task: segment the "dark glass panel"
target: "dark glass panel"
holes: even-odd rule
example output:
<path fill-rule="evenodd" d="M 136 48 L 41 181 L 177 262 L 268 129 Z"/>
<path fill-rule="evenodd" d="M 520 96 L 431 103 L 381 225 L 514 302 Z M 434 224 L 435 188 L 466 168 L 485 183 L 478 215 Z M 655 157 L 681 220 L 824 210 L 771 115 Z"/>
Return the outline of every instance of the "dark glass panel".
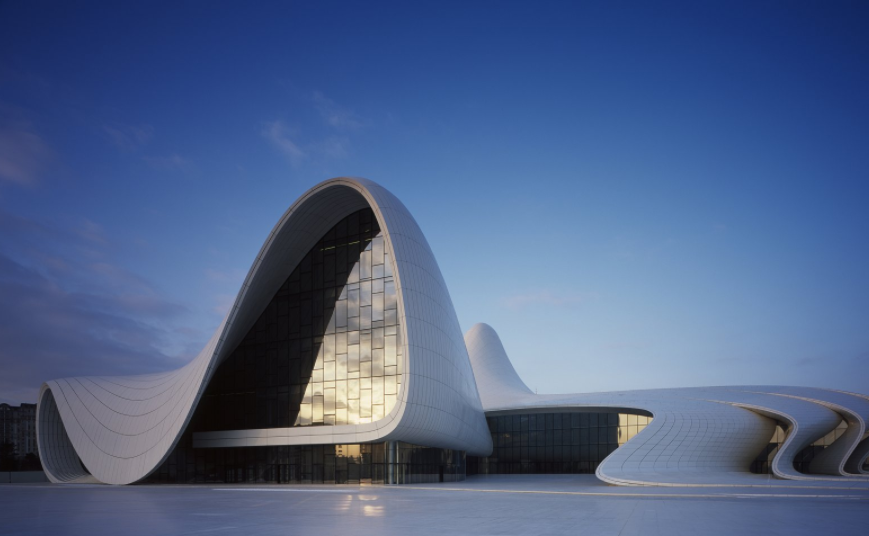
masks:
<path fill-rule="evenodd" d="M 628 426 L 619 426 L 620 418 L 618 413 L 559 412 L 486 417 L 495 447 L 490 457 L 468 457 L 468 474 L 563 473 L 593 473 L 601 461 L 619 446 L 619 433 Z M 634 433 L 644 428 L 649 419 L 641 416 L 631 415 L 633 422 L 643 422 L 634 426 Z"/>
<path fill-rule="evenodd" d="M 386 444 L 288 446 L 206 449 L 191 449 L 190 434 L 185 434 L 179 446 L 159 469 L 145 480 L 149 483 L 331 483 L 382 483 L 387 473 Z M 398 442 L 396 451 L 397 457 L 394 469 L 399 483 L 436 482 L 465 480 L 466 460 L 464 452 L 422 447 Z M 189 464 L 183 463 L 186 456 L 196 461 Z"/>
<path fill-rule="evenodd" d="M 372 337 L 370 309 L 372 287 L 378 292 L 382 312 L 384 289 L 394 297 L 394 283 L 390 277 L 372 281 L 370 268 L 372 240 L 380 250 L 381 263 L 386 247 L 372 210 L 366 209 L 352 214 L 334 226 L 305 256 L 288 277 L 239 345 L 218 368 L 193 415 L 191 430 L 199 431 L 285 427 L 310 424 L 341 424 L 369 421 L 390 411 L 395 402 L 400 377 L 398 364 L 397 315 L 391 315 L 387 340 L 381 327 Z M 358 379 L 378 377 L 376 389 L 366 388 L 367 397 L 360 398 L 358 388 L 355 399 L 333 400 L 332 394 L 348 392 L 340 389 L 326 394 L 323 382 L 346 379 L 347 371 L 353 371 Z M 326 353 L 324 337 L 328 333 L 337 333 L 338 346 Z M 353 266 L 364 259 L 369 265 L 365 281 L 360 281 L 361 269 Z M 371 344 L 383 350 L 372 359 Z M 384 384 L 385 375 L 395 379 Z M 382 386 L 389 385 L 388 395 Z M 348 352 L 348 336 L 352 341 Z"/>

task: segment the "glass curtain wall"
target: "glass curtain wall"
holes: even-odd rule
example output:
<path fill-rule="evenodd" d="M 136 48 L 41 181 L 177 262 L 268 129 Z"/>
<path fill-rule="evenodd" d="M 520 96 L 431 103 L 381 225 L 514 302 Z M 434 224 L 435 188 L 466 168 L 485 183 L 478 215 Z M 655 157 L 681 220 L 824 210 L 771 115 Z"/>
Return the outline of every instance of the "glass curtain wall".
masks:
<path fill-rule="evenodd" d="M 564 412 L 489 416 L 487 420 L 493 443 L 493 453 L 487 457 L 468 457 L 468 474 L 521 474 L 558 473 L 562 474 L 593 473 L 604 458 L 645 428 L 651 420 L 650 416 L 635 414 L 618 413 Z"/>
<path fill-rule="evenodd" d="M 371 484 L 388 482 L 389 468 L 386 443 L 330 445 L 210 448 L 195 449 L 188 443 L 175 449 L 157 471 L 146 479 L 144 483 L 246 483 Z M 465 480 L 465 452 L 425 447 L 399 442 L 396 446 L 396 455 L 393 465 L 394 483 L 450 482 Z M 183 440 L 190 441 L 188 435 Z"/>
<path fill-rule="evenodd" d="M 192 448 L 194 432 L 368 423 L 385 417 L 395 405 L 400 387 L 403 359 L 396 290 L 389 253 L 373 212 L 366 208 L 347 217 L 330 230 L 296 266 L 240 344 L 217 369 L 176 448 L 146 482 L 197 483 L 267 482 L 272 483 L 383 483 L 387 478 L 387 450 L 386 443 L 335 445 L 210 448 Z M 465 478 L 465 452 L 397 443 L 392 470 L 397 483 L 453 481 Z"/>
<path fill-rule="evenodd" d="M 372 444 L 213 448 L 194 449 L 189 445 L 176 449 L 158 470 L 147 478 L 145 483 L 383 483 L 385 476 L 385 445 L 381 443 Z"/>
<path fill-rule="evenodd" d="M 442 482 L 453 482 L 465 480 L 466 472 L 466 452 L 446 449 L 439 449 L 422 447 L 398 441 L 395 465 L 395 483 L 400 484 Z"/>
<path fill-rule="evenodd" d="M 191 428 L 195 431 L 208 431 L 367 423 L 383 418 L 394 407 L 400 387 L 403 360 L 396 291 L 389 254 L 373 212 L 366 209 L 352 214 L 337 224 L 315 245 L 288 277 L 241 343 L 219 367 L 206 389 L 194 416 Z"/>

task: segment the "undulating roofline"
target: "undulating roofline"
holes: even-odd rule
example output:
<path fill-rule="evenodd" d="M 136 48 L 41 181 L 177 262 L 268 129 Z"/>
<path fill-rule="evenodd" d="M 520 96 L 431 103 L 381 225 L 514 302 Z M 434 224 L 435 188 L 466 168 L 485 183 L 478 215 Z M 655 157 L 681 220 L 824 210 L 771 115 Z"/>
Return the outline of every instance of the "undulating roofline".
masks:
<path fill-rule="evenodd" d="M 865 426 L 869 416 L 869 399 L 862 395 L 815 388 L 775 386 L 740 386 L 664 389 L 582 394 L 533 394 L 516 373 L 496 332 L 487 324 L 477 324 L 466 333 L 465 338 L 486 415 L 543 413 L 558 410 L 631 412 L 651 415 L 653 419 L 646 428 L 612 453 L 597 467 L 596 476 L 612 484 L 652 485 L 753 485 L 763 481 L 764 476 L 749 474 L 748 467 L 769 441 L 778 422 L 788 431 L 787 438 L 772 460 L 772 473 L 780 479 L 804 481 L 838 481 L 858 479 L 869 482 L 862 467 L 869 457 L 869 435 Z M 844 419 L 847 424 L 846 432 L 812 461 L 809 475 L 794 470 L 794 458 L 799 451 L 834 430 Z"/>
<path fill-rule="evenodd" d="M 485 458 L 493 449 L 486 416 L 563 412 L 619 412 L 653 417 L 647 426 L 616 449 L 597 466 L 597 477 L 612 484 L 643 485 L 754 485 L 765 477 L 749 474 L 748 467 L 769 442 L 778 425 L 788 432 L 771 461 L 771 474 L 780 479 L 796 481 L 869 481 L 863 467 L 869 457 L 869 396 L 814 388 L 771 386 L 745 386 L 668 389 L 582 394 L 535 394 L 518 376 L 494 328 L 478 323 L 463 336 L 443 277 L 423 233 L 403 204 L 384 188 L 367 179 L 335 178 L 312 187 L 284 213 L 261 247 L 228 314 L 198 356 L 179 370 L 141 376 L 65 378 L 47 381 L 40 390 L 37 412 L 37 441 L 45 472 L 53 482 L 96 482 L 126 484 L 141 481 L 160 467 L 179 442 L 217 369 L 238 348 L 273 298 L 304 258 L 337 224 L 356 212 L 370 209 L 376 219 L 386 253 L 381 267 L 394 281 L 395 301 L 390 303 L 401 351 L 394 354 L 403 366 L 393 366 L 400 385 L 380 415 L 356 421 L 317 421 L 321 424 L 199 432 L 191 448 L 353 444 L 400 441 L 421 446 L 456 450 Z M 794 457 L 804 448 L 842 425 L 845 432 L 811 461 L 808 474 L 794 470 Z"/>
<path fill-rule="evenodd" d="M 281 284 L 313 245 L 342 218 L 365 207 L 373 210 L 383 234 L 395 278 L 405 363 L 398 402 L 387 416 L 372 423 L 243 431 L 234 438 L 236 445 L 331 444 L 399 440 L 415 444 L 487 454 L 492 446 L 459 324 L 444 280 L 423 233 L 403 204 L 383 187 L 367 179 L 339 178 L 322 182 L 301 196 L 284 214 L 269 235 L 253 263 L 229 313 L 200 354 L 187 365 L 175 371 L 144 376 L 64 378 L 45 382 L 40 392 L 37 425 L 39 448 L 47 475 L 54 482 L 95 481 L 116 484 L 138 482 L 157 468 L 177 443 L 217 366 L 240 342 Z"/>

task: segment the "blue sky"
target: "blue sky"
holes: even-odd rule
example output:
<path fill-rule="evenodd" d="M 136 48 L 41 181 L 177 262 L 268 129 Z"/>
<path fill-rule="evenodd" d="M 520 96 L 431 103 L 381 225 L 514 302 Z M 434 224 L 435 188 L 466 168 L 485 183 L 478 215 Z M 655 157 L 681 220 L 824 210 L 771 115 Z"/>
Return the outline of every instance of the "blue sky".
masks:
<path fill-rule="evenodd" d="M 464 330 L 481 320 L 496 328 L 525 383 L 545 393 L 729 384 L 792 384 L 869 392 L 865 373 L 869 364 L 869 44 L 869 8 L 862 2 L 510 3 L 261 3 L 257 6 L 214 2 L 50 3 L 33 1 L 0 4 L 0 401 L 33 402 L 42 380 L 71 375 L 141 373 L 176 367 L 194 356 L 218 325 L 261 244 L 283 211 L 305 190 L 330 176 L 355 175 L 376 180 L 397 195 L 417 218 L 438 259 Z"/>

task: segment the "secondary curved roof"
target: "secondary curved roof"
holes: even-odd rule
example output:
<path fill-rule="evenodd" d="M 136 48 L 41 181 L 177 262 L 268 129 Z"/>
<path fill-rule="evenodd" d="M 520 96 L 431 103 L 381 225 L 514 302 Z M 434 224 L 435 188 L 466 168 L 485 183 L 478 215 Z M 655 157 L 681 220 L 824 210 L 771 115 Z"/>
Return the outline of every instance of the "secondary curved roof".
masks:
<path fill-rule="evenodd" d="M 869 481 L 862 468 L 869 454 L 869 443 L 865 423 L 869 416 L 869 399 L 861 395 L 814 388 L 771 386 L 740 386 L 689 388 L 574 394 L 536 394 L 530 391 L 516 372 L 495 330 L 485 324 L 476 324 L 464 335 L 485 411 L 490 415 L 572 410 L 635 412 L 651 414 L 654 418 L 645 429 L 613 452 L 598 467 L 596 475 L 608 483 L 642 485 L 761 485 L 766 477 L 749 473 L 748 466 L 769 442 L 778 420 L 789 429 L 788 437 L 776 454 L 772 464 L 772 472 L 776 477 L 788 480 L 854 482 L 865 486 Z M 835 429 L 843 419 L 848 423 L 846 432 L 813 461 L 808 475 L 794 470 L 794 457 L 802 449 Z"/>

